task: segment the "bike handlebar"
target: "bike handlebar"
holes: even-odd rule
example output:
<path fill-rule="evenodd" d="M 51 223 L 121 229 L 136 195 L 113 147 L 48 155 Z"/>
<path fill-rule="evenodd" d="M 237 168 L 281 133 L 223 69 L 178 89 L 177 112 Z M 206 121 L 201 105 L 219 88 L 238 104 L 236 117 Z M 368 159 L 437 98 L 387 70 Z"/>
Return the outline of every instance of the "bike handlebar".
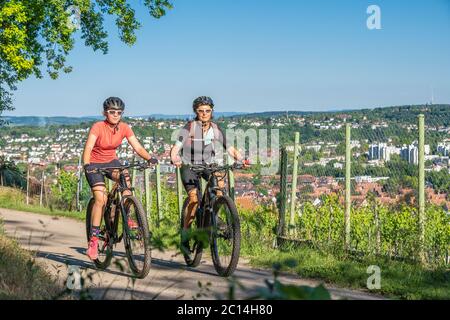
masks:
<path fill-rule="evenodd" d="M 105 172 L 109 170 L 116 170 L 123 171 L 130 168 L 134 168 L 136 167 L 141 170 L 144 170 L 150 167 L 149 163 L 147 162 L 136 162 L 138 163 L 126 164 L 119 166 L 112 167 L 96 168 L 90 170 L 86 170 L 86 172 L 91 173 Z"/>
<path fill-rule="evenodd" d="M 231 165 L 218 166 L 220 165 L 214 164 L 205 165 L 201 164 L 194 164 L 188 165 L 189 168 L 194 171 L 208 171 L 212 173 L 216 172 L 229 170 L 242 169 L 244 168 L 243 164 L 239 163 L 235 163 Z"/>

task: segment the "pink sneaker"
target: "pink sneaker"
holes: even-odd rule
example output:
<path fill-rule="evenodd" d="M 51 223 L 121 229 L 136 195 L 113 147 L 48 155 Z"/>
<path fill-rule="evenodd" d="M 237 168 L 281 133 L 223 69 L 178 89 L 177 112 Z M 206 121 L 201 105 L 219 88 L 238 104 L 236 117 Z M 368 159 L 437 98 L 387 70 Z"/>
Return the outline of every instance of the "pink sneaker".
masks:
<path fill-rule="evenodd" d="M 128 225 L 129 229 L 138 229 L 139 226 L 138 226 L 137 222 L 129 217 L 128 220 Z"/>
<path fill-rule="evenodd" d="M 98 259 L 98 238 L 94 236 L 90 239 L 88 246 L 87 253 L 86 253 L 88 257 L 92 260 L 94 260 Z"/>

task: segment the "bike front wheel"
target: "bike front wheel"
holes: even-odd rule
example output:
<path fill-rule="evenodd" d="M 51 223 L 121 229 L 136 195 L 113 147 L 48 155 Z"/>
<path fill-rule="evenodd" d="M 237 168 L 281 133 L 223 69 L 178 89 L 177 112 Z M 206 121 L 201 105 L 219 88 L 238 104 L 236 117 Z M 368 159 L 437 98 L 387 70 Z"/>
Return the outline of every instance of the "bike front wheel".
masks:
<path fill-rule="evenodd" d="M 149 272 L 151 264 L 151 237 L 146 214 L 140 201 L 133 196 L 125 196 L 123 202 L 124 204 L 125 214 L 123 218 L 123 237 L 125 245 L 126 253 L 130 267 L 136 278 L 145 278 Z"/>
<path fill-rule="evenodd" d="M 240 230 L 240 223 L 237 209 L 234 202 L 230 197 L 225 195 L 226 196 L 221 196 L 213 203 L 213 213 L 211 217 L 211 227 L 212 227 L 210 248 L 213 262 L 216 272 L 221 276 L 226 277 L 230 276 L 235 270 L 239 261 L 241 235 Z"/>

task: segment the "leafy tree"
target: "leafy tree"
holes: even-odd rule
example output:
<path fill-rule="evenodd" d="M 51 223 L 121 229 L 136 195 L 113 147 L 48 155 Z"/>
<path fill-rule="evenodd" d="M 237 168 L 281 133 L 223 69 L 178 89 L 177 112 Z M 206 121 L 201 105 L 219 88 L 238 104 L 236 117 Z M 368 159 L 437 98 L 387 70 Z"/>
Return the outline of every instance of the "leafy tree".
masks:
<path fill-rule="evenodd" d="M 61 71 L 67 73 L 73 70 L 71 66 L 66 65 L 66 58 L 68 54 L 74 47 L 74 35 L 77 30 L 72 20 L 74 16 L 69 9 L 73 6 L 79 9 L 79 26 L 81 30 L 81 38 L 85 41 L 85 45 L 106 54 L 108 50 L 107 33 L 104 29 L 104 19 L 106 15 L 114 16 L 121 40 L 128 45 L 133 45 L 136 40 L 135 32 L 141 25 L 136 19 L 134 10 L 131 6 L 131 1 L 122 0 L 0 0 L 0 116 L 3 110 L 12 110 L 11 97 L 11 92 L 15 90 L 17 83 L 33 75 L 38 78 L 42 77 L 42 68 L 44 64 L 51 78 L 56 79 Z M 143 2 L 152 17 L 159 18 L 165 15 L 165 10 L 173 8 L 168 0 L 144 0 Z"/>
<path fill-rule="evenodd" d="M 13 186 L 24 187 L 26 182 L 23 173 L 17 166 L 14 162 L 7 160 L 4 156 L 0 156 L 0 186 Z"/>
<path fill-rule="evenodd" d="M 56 198 L 60 206 L 64 209 L 71 211 L 75 208 L 75 204 L 76 198 L 75 196 L 77 191 L 77 185 L 78 181 L 77 177 L 74 173 L 68 172 L 64 170 L 61 170 L 57 180 L 57 185 L 52 186 L 52 193 Z"/>

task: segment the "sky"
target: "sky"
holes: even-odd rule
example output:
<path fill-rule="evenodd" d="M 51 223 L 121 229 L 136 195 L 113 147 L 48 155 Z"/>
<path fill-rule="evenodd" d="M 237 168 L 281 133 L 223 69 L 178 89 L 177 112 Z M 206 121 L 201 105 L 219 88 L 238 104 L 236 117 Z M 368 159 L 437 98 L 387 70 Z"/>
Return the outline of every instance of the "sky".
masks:
<path fill-rule="evenodd" d="M 141 0 L 137 0 L 133 5 L 143 26 L 137 33 L 137 43 L 131 47 L 121 43 L 113 19 L 107 18 L 106 23 L 110 44 L 107 56 L 86 47 L 77 32 L 75 49 L 68 56 L 68 63 L 73 66 L 73 73 L 61 75 L 57 80 L 29 78 L 18 85 L 14 100 L 15 110 L 3 115 L 70 116 L 87 116 L 100 115 L 103 101 L 110 96 L 119 96 L 125 101 L 127 115 L 170 114 L 185 114 L 191 112 L 192 99 L 203 94 L 214 98 L 217 112 L 254 112 L 287 110 L 312 111 L 368 108 L 397 105 L 430 103 L 433 92 L 434 103 L 450 103 L 450 0 L 348 0 L 344 1 L 328 0 L 303 1 L 295 0 L 172 0 L 174 8 L 159 20 L 151 18 Z M 378 5 L 381 11 L 381 30 L 369 30 L 366 22 L 370 15 L 366 12 L 369 5 Z"/>

